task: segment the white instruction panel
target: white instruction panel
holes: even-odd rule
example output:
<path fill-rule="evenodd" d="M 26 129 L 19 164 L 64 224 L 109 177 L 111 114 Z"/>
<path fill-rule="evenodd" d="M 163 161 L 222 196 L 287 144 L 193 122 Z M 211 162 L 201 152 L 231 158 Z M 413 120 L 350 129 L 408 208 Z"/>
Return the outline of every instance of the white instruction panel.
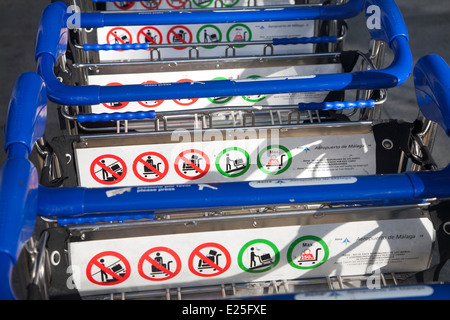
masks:
<path fill-rule="evenodd" d="M 162 72 L 131 74 L 103 75 L 92 75 L 88 77 L 88 85 L 115 86 L 130 84 L 142 84 L 148 86 L 150 91 L 155 83 L 167 83 L 224 80 L 248 80 L 260 78 L 311 78 L 319 74 L 332 74 L 341 72 L 343 67 L 339 64 L 321 64 L 319 65 L 295 66 L 263 68 L 229 69 L 176 72 Z M 157 112 L 170 111 L 179 111 L 197 109 L 238 106 L 259 106 L 296 105 L 301 102 L 307 103 L 312 102 L 323 102 L 328 92 L 304 92 L 302 93 L 284 93 L 280 94 L 226 97 L 217 97 L 167 100 L 154 100 L 131 102 L 120 102 L 104 103 L 92 106 L 92 113 L 132 112 L 153 110 Z"/>
<path fill-rule="evenodd" d="M 233 7 L 240 7 L 245 6 L 247 7 L 251 5 L 255 6 L 282 5 L 292 5 L 296 2 L 292 0 L 216 0 L 189 0 L 191 1 L 183 0 L 148 0 L 146 1 L 124 1 L 106 2 L 106 11 L 131 11 L 154 10 L 158 9 L 163 10 L 197 9 L 200 8 L 225 9 Z"/>
<path fill-rule="evenodd" d="M 152 45 L 168 44 L 173 46 L 166 48 L 159 48 L 161 60 L 180 59 L 189 59 L 189 49 L 195 44 L 209 44 L 198 48 L 198 53 L 191 52 L 192 58 L 207 58 L 231 56 L 263 56 L 265 44 L 236 44 L 233 50 L 227 49 L 226 45 L 218 45 L 222 42 L 241 42 L 264 41 L 271 45 L 273 38 L 283 38 L 314 37 L 314 21 L 307 20 L 303 21 L 291 21 L 235 23 L 171 25 L 127 26 L 97 28 L 97 40 L 99 44 L 149 44 L 149 50 L 99 51 L 100 61 L 125 60 L 150 60 Z M 314 44 L 278 45 L 273 47 L 273 54 L 289 54 L 312 53 Z M 271 55 L 270 50 L 265 53 Z"/>
<path fill-rule="evenodd" d="M 375 274 L 391 272 L 417 272 L 428 268 L 435 236 L 430 219 L 424 218 L 416 219 L 376 220 L 330 224 L 275 227 L 165 235 L 69 243 L 70 262 L 73 270 L 77 270 L 76 285 L 81 295 L 98 294 L 105 292 L 117 292 L 146 290 L 176 287 L 259 281 L 299 279 L 318 277 Z"/>
<path fill-rule="evenodd" d="M 376 144 L 373 134 L 315 136 L 299 137 L 282 137 L 278 139 L 263 137 L 264 131 L 258 133 L 250 130 L 226 130 L 227 137 L 223 137 L 221 131 L 206 133 L 198 137 L 191 137 L 188 132 L 173 132 L 171 139 L 175 143 L 117 146 L 94 148 L 79 148 L 75 150 L 80 186 L 86 187 L 161 185 L 195 183 L 215 183 L 245 181 L 253 181 L 342 176 L 368 175 L 376 173 Z"/>

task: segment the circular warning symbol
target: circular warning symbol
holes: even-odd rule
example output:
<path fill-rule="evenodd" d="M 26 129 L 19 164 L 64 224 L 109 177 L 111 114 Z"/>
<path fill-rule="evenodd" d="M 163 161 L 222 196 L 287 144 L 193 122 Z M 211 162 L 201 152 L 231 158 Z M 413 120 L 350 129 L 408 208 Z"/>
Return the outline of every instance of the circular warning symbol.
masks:
<path fill-rule="evenodd" d="M 189 0 L 166 0 L 166 1 L 170 7 L 177 9 L 183 8 L 185 4 Z"/>
<path fill-rule="evenodd" d="M 238 264 L 241 269 L 247 272 L 254 273 L 260 273 L 265 272 L 273 268 L 277 265 L 280 260 L 280 254 L 278 249 L 275 244 L 268 240 L 262 239 L 256 239 L 251 241 L 250 241 L 243 246 L 239 252 L 238 257 Z"/>
<path fill-rule="evenodd" d="M 266 147 L 258 154 L 257 163 L 260 170 L 267 174 L 275 175 L 280 174 L 287 170 L 290 166 L 292 162 L 292 156 L 289 150 L 285 147 L 281 145 L 270 145 Z"/>
<path fill-rule="evenodd" d="M 328 247 L 325 242 L 320 238 L 312 235 L 299 238 L 292 243 L 289 248 L 287 254 L 287 259 L 290 265 L 295 268 L 300 269 L 310 269 L 315 268 L 319 266 L 327 261 L 329 255 L 329 251 Z"/>
<path fill-rule="evenodd" d="M 237 147 L 231 147 L 225 149 L 221 151 L 217 157 L 215 162 L 217 170 L 223 175 L 227 177 L 237 177 L 242 175 L 247 172 L 251 165 L 250 161 L 250 157 L 247 151 L 241 148 Z"/>
<path fill-rule="evenodd" d="M 161 44 L 163 40 L 163 37 L 161 32 L 156 28 L 151 26 L 147 26 L 143 28 L 138 31 L 137 36 L 137 42 L 142 44 L 147 43 L 151 45 L 152 44 Z M 149 50 L 151 49 L 150 47 Z"/>
<path fill-rule="evenodd" d="M 199 150 L 194 149 L 190 149 L 184 151 L 178 155 L 175 161 L 175 170 L 179 176 L 185 179 L 189 180 L 193 180 L 198 179 L 206 175 L 210 168 L 210 162 L 209 158 L 206 154 Z"/>
<path fill-rule="evenodd" d="M 131 268 L 129 263 L 126 258 L 122 255 L 116 252 L 112 251 L 106 251 L 98 254 L 91 259 L 88 264 L 86 268 L 86 275 L 89 281 L 95 284 L 104 286 L 120 284 L 129 278 L 131 272 Z"/>
<path fill-rule="evenodd" d="M 148 100 L 146 101 L 138 101 L 138 103 L 142 106 L 152 108 L 156 107 L 160 105 L 165 101 L 163 100 Z M 150 80 L 142 83 L 143 85 L 148 84 L 154 84 L 158 83 L 158 82 Z"/>
<path fill-rule="evenodd" d="M 252 33 L 250 29 L 247 25 L 239 23 L 231 26 L 227 31 L 226 38 L 228 42 L 236 42 L 251 41 L 252 39 Z M 237 45 L 234 47 L 239 48 L 243 47 L 246 45 Z"/>
<path fill-rule="evenodd" d="M 222 34 L 219 28 L 213 25 L 208 24 L 201 27 L 198 31 L 196 37 L 198 43 L 209 43 L 213 44 L 216 43 L 221 42 L 222 38 Z M 215 46 L 206 46 L 203 48 L 210 49 L 215 48 Z"/>
<path fill-rule="evenodd" d="M 163 247 L 155 247 L 145 252 L 139 261 L 138 266 L 138 271 L 141 276 L 145 279 L 153 281 L 162 281 L 170 279 L 176 276 L 180 272 L 181 268 L 181 261 L 179 257 L 176 252 L 169 248 Z"/>
<path fill-rule="evenodd" d="M 201 8 L 205 8 L 209 6 L 213 1 L 214 0 L 192 0 L 195 5 Z"/>
<path fill-rule="evenodd" d="M 132 43 L 132 36 L 130 32 L 126 29 L 122 27 L 116 27 L 112 29 L 107 33 L 107 35 L 106 40 L 108 44 L 119 44 Z"/>
<path fill-rule="evenodd" d="M 127 10 L 131 9 L 134 5 L 134 1 L 117 1 L 113 3 L 118 9 L 123 10 Z"/>
<path fill-rule="evenodd" d="M 216 104 L 222 104 L 226 103 L 232 99 L 232 97 L 216 97 L 212 98 L 208 98 L 209 101 Z M 221 80 L 228 80 L 227 78 L 223 77 L 217 77 L 213 79 L 212 80 L 212 81 Z"/>
<path fill-rule="evenodd" d="M 124 179 L 127 172 L 127 168 L 125 162 L 120 158 L 114 155 L 108 154 L 97 157 L 93 162 L 90 167 L 90 171 L 92 178 L 96 181 L 101 184 L 108 185 L 113 185 L 118 183 Z"/>
<path fill-rule="evenodd" d="M 192 42 L 193 38 L 192 32 L 187 28 L 188 27 L 178 25 L 173 27 L 168 31 L 167 36 L 167 40 L 169 44 L 187 44 Z M 181 50 L 186 49 L 186 47 L 174 47 L 174 49 Z"/>
<path fill-rule="evenodd" d="M 266 95 L 252 95 L 248 96 L 242 96 L 243 99 L 249 102 L 257 102 L 261 101 L 266 98 Z M 261 78 L 261 76 L 257 75 L 252 75 L 246 78 L 249 79 Z"/>
<path fill-rule="evenodd" d="M 151 0 L 147 1 L 140 1 L 141 4 L 144 8 L 149 9 L 158 9 L 160 7 L 162 0 L 154 1 L 155 0 Z"/>
<path fill-rule="evenodd" d="M 167 174 L 169 169 L 169 165 L 167 159 L 162 155 L 156 152 L 147 152 L 141 154 L 134 160 L 133 165 L 133 171 L 137 178 L 145 182 L 155 182 L 159 181 L 164 178 Z"/>
<path fill-rule="evenodd" d="M 178 99 L 172 100 L 179 105 L 186 106 L 192 105 L 193 104 L 198 101 L 198 98 L 192 98 L 194 99 L 188 98 L 184 99 Z M 189 79 L 181 79 L 177 81 L 177 83 L 184 82 L 193 82 L 193 80 Z"/>
<path fill-rule="evenodd" d="M 231 256 L 227 249 L 221 245 L 216 243 L 205 243 L 197 247 L 191 254 L 188 261 L 189 270 L 195 275 L 202 277 L 213 277 L 222 274 L 228 270 L 231 264 Z"/>
<path fill-rule="evenodd" d="M 109 109 L 117 110 L 125 107 L 130 103 L 128 102 L 111 102 L 109 103 L 103 103 L 101 104 Z M 119 86 L 123 84 L 116 82 L 111 83 L 107 84 L 107 86 Z"/>

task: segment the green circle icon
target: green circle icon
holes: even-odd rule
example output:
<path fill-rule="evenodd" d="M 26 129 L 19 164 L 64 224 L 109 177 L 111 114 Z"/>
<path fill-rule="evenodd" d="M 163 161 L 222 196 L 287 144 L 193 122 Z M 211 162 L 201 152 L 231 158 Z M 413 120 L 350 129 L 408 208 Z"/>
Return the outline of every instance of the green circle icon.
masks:
<path fill-rule="evenodd" d="M 267 174 L 273 175 L 277 175 L 282 173 L 286 171 L 290 166 L 292 162 L 292 156 L 289 150 L 285 147 L 281 145 L 270 145 L 266 147 L 260 152 L 259 152 L 257 160 L 257 164 L 260 170 Z M 261 160 L 262 156 L 267 152 L 272 153 L 271 151 L 276 150 L 274 149 L 279 149 L 284 152 L 278 157 L 272 155 L 269 161 L 265 161 L 264 165 Z M 274 168 L 277 170 L 272 171 L 268 169 Z"/>
<path fill-rule="evenodd" d="M 213 1 L 214 0 L 193 0 L 193 3 L 197 6 L 201 8 L 205 8 L 209 6 Z"/>
<path fill-rule="evenodd" d="M 215 162 L 217 170 L 223 175 L 227 177 L 237 177 L 242 175 L 247 172 L 251 165 L 250 161 L 250 157 L 247 151 L 241 148 L 237 147 L 231 147 L 225 149 L 221 151 L 217 157 Z M 225 162 L 220 160 L 225 159 Z M 233 155 L 229 156 L 231 152 Z"/>
<path fill-rule="evenodd" d="M 198 31 L 196 35 L 197 42 L 200 43 L 218 43 L 222 41 L 222 33 L 220 29 L 216 26 L 211 24 L 207 24 L 207 25 L 202 26 Z M 208 49 L 212 49 L 216 47 L 216 46 L 211 45 L 213 46 L 206 46 L 202 48 Z"/>
<path fill-rule="evenodd" d="M 257 102 L 261 101 L 266 98 L 266 95 L 259 95 L 255 97 L 251 96 L 242 96 L 243 99 L 249 102 Z M 246 78 L 248 79 L 252 79 L 261 78 L 261 76 L 257 75 L 252 75 Z"/>
<path fill-rule="evenodd" d="M 227 31 L 226 37 L 228 42 L 232 42 L 234 41 L 238 42 L 247 41 L 251 41 L 252 39 L 252 33 L 250 29 L 247 25 L 239 23 L 231 26 Z M 245 47 L 245 45 L 236 45 L 235 48 L 240 48 Z"/>
<path fill-rule="evenodd" d="M 317 267 L 321 265 L 326 262 L 329 256 L 329 251 L 328 247 L 325 242 L 320 237 L 309 235 L 296 239 L 290 246 L 287 253 L 287 260 L 290 265 L 295 268 L 300 269 L 312 269 Z M 299 244 L 302 249 L 302 254 L 298 257 L 294 259 L 293 257 L 294 251 Z"/>
<path fill-rule="evenodd" d="M 212 98 L 206 98 L 211 102 L 217 104 L 222 104 L 226 103 L 232 99 L 234 97 L 216 97 Z M 215 77 L 217 78 L 213 78 L 212 81 L 221 80 L 228 80 L 227 78 L 223 77 Z"/>
<path fill-rule="evenodd" d="M 277 265 L 280 260 L 280 254 L 278 249 L 275 244 L 268 240 L 262 239 L 256 239 L 248 242 L 242 247 L 238 254 L 238 264 L 241 269 L 247 272 L 254 273 L 260 273 L 265 272 L 273 268 Z M 254 249 L 258 244 L 262 244 L 271 248 L 273 255 L 269 253 L 264 251 L 261 255 L 254 254 Z M 250 261 L 247 266 L 244 261 L 244 254 L 249 254 L 249 250 L 251 256 Z"/>

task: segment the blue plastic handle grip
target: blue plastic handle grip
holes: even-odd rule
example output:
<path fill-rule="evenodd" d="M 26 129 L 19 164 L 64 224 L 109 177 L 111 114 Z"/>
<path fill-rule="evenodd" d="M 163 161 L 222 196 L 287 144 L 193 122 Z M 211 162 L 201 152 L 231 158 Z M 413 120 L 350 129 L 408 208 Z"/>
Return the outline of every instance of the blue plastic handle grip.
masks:
<path fill-rule="evenodd" d="M 444 59 L 437 55 L 428 55 L 420 58 L 414 69 L 414 83 L 417 102 L 422 113 L 426 118 L 435 122 L 441 126 L 448 136 L 450 136 L 450 67 L 444 60 Z"/>
<path fill-rule="evenodd" d="M 81 123 L 86 122 L 114 121 L 127 120 L 132 120 L 155 119 L 155 111 L 141 111 L 139 112 L 134 112 L 112 113 L 90 114 L 79 114 L 77 117 L 77 121 Z"/>
<path fill-rule="evenodd" d="M 376 105 L 374 100 L 359 100 L 357 101 L 331 102 L 313 103 L 299 103 L 299 111 L 314 110 L 319 110 L 323 111 L 332 110 L 336 110 L 360 108 L 372 108 Z"/>

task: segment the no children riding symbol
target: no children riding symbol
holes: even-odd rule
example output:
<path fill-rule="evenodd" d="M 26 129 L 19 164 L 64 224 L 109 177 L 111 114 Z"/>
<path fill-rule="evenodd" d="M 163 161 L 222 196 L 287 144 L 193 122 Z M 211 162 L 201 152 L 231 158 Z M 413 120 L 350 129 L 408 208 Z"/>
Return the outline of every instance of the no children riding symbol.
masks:
<path fill-rule="evenodd" d="M 149 250 L 143 254 L 139 261 L 138 266 L 138 271 L 141 276 L 145 279 L 152 281 L 162 281 L 170 279 L 178 275 L 181 269 L 181 261 L 177 253 L 171 249 L 166 247 L 156 247 Z"/>
<path fill-rule="evenodd" d="M 224 273 L 228 270 L 231 265 L 231 256 L 228 250 L 223 246 L 217 243 L 211 243 L 205 243 L 199 246 L 193 250 L 189 257 L 188 264 L 189 270 L 195 275 L 202 277 L 212 277 L 217 276 Z"/>
<path fill-rule="evenodd" d="M 209 170 L 210 166 L 210 162 L 209 158 L 206 154 L 199 150 L 193 149 L 189 149 L 184 151 L 178 155 L 175 161 L 175 170 L 180 177 L 189 180 L 193 180 L 198 179 L 206 175 Z"/>
<path fill-rule="evenodd" d="M 155 152 L 148 152 L 140 154 L 134 161 L 133 164 L 133 171 L 136 177 L 145 182 L 155 182 L 159 181 L 164 178 L 167 174 L 169 170 L 169 164 L 167 160 L 164 156 L 159 153 Z"/>
<path fill-rule="evenodd" d="M 280 260 L 280 254 L 278 249 L 275 244 L 268 240 L 264 239 L 256 239 L 251 241 L 250 241 L 243 246 L 239 252 L 238 257 L 238 264 L 241 269 L 247 272 L 254 273 L 260 273 L 265 272 L 273 268 L 277 265 Z"/>
<path fill-rule="evenodd" d="M 292 243 L 288 250 L 287 259 L 290 265 L 295 268 L 300 269 L 310 269 L 315 268 L 326 262 L 328 258 L 329 254 L 329 250 L 327 245 L 324 240 L 318 237 L 314 236 L 306 236 L 299 238 Z"/>
<path fill-rule="evenodd" d="M 250 161 L 250 157 L 247 151 L 241 148 L 237 147 L 231 147 L 225 149 L 221 151 L 217 157 L 215 162 L 217 170 L 223 175 L 227 177 L 237 177 L 242 175 L 247 172 L 251 165 Z"/>
<path fill-rule="evenodd" d="M 129 277 L 131 272 L 131 268 L 129 263 L 125 257 L 118 253 L 113 251 L 106 251 L 98 254 L 91 259 L 88 264 L 86 268 L 86 275 L 89 281 L 95 284 L 105 286 L 114 285 L 119 284 L 125 281 Z"/>

